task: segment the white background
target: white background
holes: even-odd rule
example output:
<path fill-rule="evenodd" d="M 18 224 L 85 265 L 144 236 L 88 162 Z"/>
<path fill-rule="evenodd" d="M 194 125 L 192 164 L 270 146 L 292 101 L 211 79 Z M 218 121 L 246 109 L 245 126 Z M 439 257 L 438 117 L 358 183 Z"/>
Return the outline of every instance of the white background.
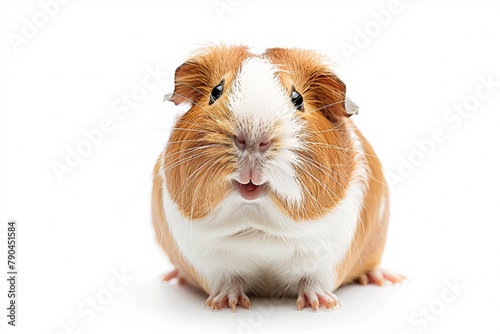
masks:
<path fill-rule="evenodd" d="M 44 24 L 38 1 L 2 1 L 1 50 L 1 242 L 0 327 L 8 333 L 165 333 L 169 332 L 252 333 L 292 332 L 327 333 L 499 333 L 500 221 L 499 217 L 500 71 L 500 5 L 498 1 L 403 1 L 382 28 L 372 14 L 388 9 L 388 1 L 220 1 L 233 6 L 220 16 L 213 1 L 93 1 L 73 0 L 61 6 L 49 21 L 15 48 L 11 42 L 12 35 L 22 36 L 24 25 L 38 15 L 38 24 Z M 351 97 L 362 108 L 355 120 L 375 148 L 387 172 L 396 176 L 403 160 L 418 161 L 392 188 L 392 219 L 383 266 L 406 274 L 411 280 L 402 286 L 368 287 L 350 286 L 337 291 L 344 307 L 333 311 L 295 310 L 294 301 L 256 301 L 252 310 L 210 312 L 203 307 L 205 295 L 180 286 L 160 284 L 160 276 L 171 267 L 155 242 L 150 219 L 150 177 L 155 159 L 165 142 L 177 108 L 161 99 L 172 89 L 174 70 L 191 51 L 207 42 L 247 43 L 258 51 L 274 46 L 313 48 L 334 58 Z M 19 234 L 18 327 L 12 328 L 6 325 L 5 234 L 7 219 L 17 219 Z M 93 130 L 107 117 L 113 122 L 113 128 L 82 162 L 59 180 L 52 167 L 53 162 L 65 163 L 67 147 L 74 148 L 85 139 L 83 132 Z M 113 113 L 113 105 L 142 84 L 150 68 L 161 69 L 161 82 L 127 115 Z M 456 123 L 444 118 L 450 107 L 475 102 L 469 115 Z M 446 138 L 423 156 L 415 141 L 427 141 L 438 128 Z M 498 82 L 488 97 L 478 100 L 474 95 L 484 77 Z M 111 295 L 108 285 L 123 287 L 114 281 L 114 273 L 123 271 L 132 277 L 121 290 Z M 90 320 L 88 300 L 98 297 L 108 303 Z M 349 44 L 359 49 L 349 58 L 340 46 Z M 360 43 L 359 31 L 372 29 L 365 46 Z M 459 289 L 453 294 L 446 284 L 459 284 Z"/>

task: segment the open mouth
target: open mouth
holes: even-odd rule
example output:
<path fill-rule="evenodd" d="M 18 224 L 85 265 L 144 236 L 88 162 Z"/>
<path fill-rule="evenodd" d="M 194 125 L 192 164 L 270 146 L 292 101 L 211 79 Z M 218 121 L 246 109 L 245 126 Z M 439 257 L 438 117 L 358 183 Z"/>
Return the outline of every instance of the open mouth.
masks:
<path fill-rule="evenodd" d="M 255 185 L 251 180 L 247 183 L 245 184 L 239 183 L 241 182 L 235 181 L 235 182 L 240 193 L 243 198 L 247 200 L 254 200 L 258 198 L 263 192 L 265 189 L 265 184 L 259 185 Z"/>

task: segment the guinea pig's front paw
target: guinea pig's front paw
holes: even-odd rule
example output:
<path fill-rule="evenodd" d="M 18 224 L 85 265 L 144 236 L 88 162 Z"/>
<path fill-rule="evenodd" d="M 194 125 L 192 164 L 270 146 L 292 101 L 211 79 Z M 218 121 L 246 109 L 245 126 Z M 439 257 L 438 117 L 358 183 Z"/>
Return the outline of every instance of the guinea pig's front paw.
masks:
<path fill-rule="evenodd" d="M 321 307 L 331 310 L 337 306 L 341 305 L 336 295 L 328 290 L 323 288 L 318 284 L 313 283 L 304 279 L 299 282 L 299 289 L 298 298 L 296 304 L 298 309 L 300 310 L 307 306 L 311 306 L 313 310 L 317 310 Z"/>
<path fill-rule="evenodd" d="M 236 310 L 236 306 L 239 305 L 244 308 L 248 309 L 251 308 L 251 304 L 250 300 L 243 290 L 243 282 L 239 279 L 235 278 L 224 284 L 216 291 L 211 293 L 205 303 L 205 306 L 213 310 L 216 310 L 230 307 L 234 311 Z"/>

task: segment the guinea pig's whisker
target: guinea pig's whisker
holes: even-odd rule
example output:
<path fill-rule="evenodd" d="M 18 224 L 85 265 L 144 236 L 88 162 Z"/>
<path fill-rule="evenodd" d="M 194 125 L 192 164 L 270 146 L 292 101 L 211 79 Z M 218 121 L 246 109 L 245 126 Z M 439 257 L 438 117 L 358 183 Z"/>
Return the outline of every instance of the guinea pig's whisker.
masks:
<path fill-rule="evenodd" d="M 197 206 L 195 205 L 199 190 L 204 184 L 200 182 L 199 182 L 195 189 L 195 190 L 192 197 L 191 206 L 191 216 L 190 220 L 193 221 L 194 209 Z M 218 159 L 213 162 L 204 172 L 207 173 L 215 166 L 220 162 L 221 158 L 222 157 L 218 157 Z M 201 167 L 199 168 L 200 172 L 197 172 L 198 175 L 201 171 Z M 217 168 L 213 169 L 216 170 L 217 170 Z M 195 180 L 194 178 L 193 181 Z"/>
<path fill-rule="evenodd" d="M 186 121 L 187 120 L 185 120 L 180 119 L 176 121 L 179 123 L 181 123 L 191 125 L 196 127 L 197 128 L 202 129 L 206 129 L 199 124 L 194 123 Z"/>
<path fill-rule="evenodd" d="M 379 183 L 385 186 L 387 186 L 387 183 L 384 182 L 376 178 L 371 175 L 368 175 L 370 178 Z"/>
<path fill-rule="evenodd" d="M 197 198 L 200 190 L 201 182 L 198 182 L 198 183 L 195 188 L 190 194 L 191 200 L 190 209 L 191 207 L 190 214 L 190 221 L 193 222 L 194 212 L 196 205 Z M 187 180 L 191 178 L 194 175 L 198 176 L 201 172 L 202 167 L 206 166 L 205 165 L 205 164 L 199 167 L 194 173 L 189 176 Z M 191 185 L 197 177 L 193 177 L 189 183 L 187 185 L 183 186 L 182 196 L 183 196 L 187 189 L 187 187 Z M 205 170 L 210 170 L 211 166 L 214 166 L 212 165 Z M 210 161 L 214 159 L 210 159 L 209 161 Z M 216 161 L 214 163 L 218 161 L 216 159 Z"/>
<path fill-rule="evenodd" d="M 205 133 L 212 133 L 212 131 L 200 130 L 193 129 L 187 128 L 172 128 L 169 130 L 186 131 L 192 132 Z"/>
<path fill-rule="evenodd" d="M 328 144 L 314 142 L 310 141 L 306 141 L 306 143 L 311 144 L 323 146 L 337 149 L 354 152 L 358 154 L 364 154 L 364 155 L 373 157 L 378 159 L 378 157 L 374 155 L 359 151 L 340 147 Z M 315 167 L 318 168 L 318 167 L 314 165 L 319 164 L 318 162 L 302 155 L 301 154 L 301 158 L 305 159 Z M 324 168 L 334 173 L 336 173 L 334 171 L 323 165 Z M 345 189 L 338 181 L 334 179 L 335 181 Z M 367 205 L 368 207 L 368 205 L 365 200 L 363 200 L 366 206 Z M 381 183 L 383 183 L 383 182 L 376 180 L 377 181 Z"/>
<path fill-rule="evenodd" d="M 178 161 L 173 164 L 168 165 L 168 170 L 178 166 L 179 165 L 197 158 L 206 154 L 203 152 L 199 153 L 197 153 L 186 158 L 181 158 L 180 162 L 179 159 L 175 159 Z"/>
<path fill-rule="evenodd" d="M 336 130 L 340 131 L 342 129 L 338 129 L 340 128 L 344 126 L 344 125 L 348 120 L 349 119 L 345 119 L 344 121 L 340 123 L 333 127 L 334 130 Z M 356 130 L 355 128 L 354 130 Z"/>
<path fill-rule="evenodd" d="M 220 160 L 220 159 L 216 161 L 218 165 L 217 167 L 213 169 L 210 175 L 207 179 L 215 179 L 216 174 L 217 175 L 220 175 L 220 171 L 226 166 L 222 164 L 219 164 Z M 210 213 L 213 209 L 213 203 L 209 201 L 208 203 L 210 204 L 209 209 Z M 207 171 L 208 173 L 208 170 Z"/>
<path fill-rule="evenodd" d="M 347 183 L 349 183 L 349 181 L 333 170 L 322 164 L 318 162 L 303 156 L 300 157 L 307 159 L 309 163 L 311 163 L 313 168 L 314 167 L 323 172 L 345 190 L 347 191 L 347 188 L 346 188 L 337 180 L 331 176 L 328 172 L 332 172 L 338 176 Z M 371 209 L 364 199 L 363 200 L 364 204 L 369 208 Z M 319 169 L 318 165 L 323 167 L 323 169 Z"/>
<path fill-rule="evenodd" d="M 177 159 L 173 161 L 169 164 L 165 166 L 165 167 L 162 171 L 162 173 L 165 173 L 184 164 L 189 162 L 195 159 L 204 155 L 206 154 L 203 152 L 199 153 L 196 153 L 195 155 L 188 157 L 182 157 Z"/>
<path fill-rule="evenodd" d="M 187 158 L 181 159 L 177 161 L 166 166 L 161 172 L 161 173 L 165 173 L 173 169 L 174 168 L 178 167 L 181 165 L 191 161 L 195 159 L 199 156 L 201 156 L 204 154 L 197 154 L 197 155 Z"/>
<path fill-rule="evenodd" d="M 185 100 L 197 106 L 207 113 L 211 118 L 215 120 L 216 119 L 215 115 L 208 110 L 204 107 L 190 99 L 178 93 L 173 92 L 175 93 L 172 94 L 179 96 Z"/>
<path fill-rule="evenodd" d="M 375 155 L 374 155 L 364 152 L 351 149 L 334 145 L 323 143 L 316 142 L 310 141 L 306 141 L 307 144 L 322 146 L 336 149 L 344 151 L 355 152 L 353 153 L 361 154 L 375 158 L 379 158 Z"/>
<path fill-rule="evenodd" d="M 311 203 L 316 209 L 316 212 L 320 212 L 323 211 L 328 210 L 324 205 L 320 203 L 318 199 L 313 195 L 307 187 L 303 187 L 304 193 L 305 191 L 306 198 L 308 197 L 312 200 Z M 304 220 L 305 218 L 304 219 L 306 212 L 305 206 L 304 206 L 302 219 Z M 334 203 L 338 203 L 335 201 L 334 199 Z"/>
<path fill-rule="evenodd" d="M 339 124 L 334 127 L 334 129 L 337 129 L 342 126 L 346 123 L 347 119 L 345 120 Z"/>
<path fill-rule="evenodd" d="M 160 230 L 158 234 L 159 234 L 159 243 L 163 251 L 164 249 L 165 251 L 163 244 L 163 238 L 166 226 L 167 225 L 166 216 L 164 216 L 161 222 L 161 226 Z M 158 238 L 158 235 L 157 236 Z"/>
<path fill-rule="evenodd" d="M 326 175 L 342 188 L 345 190 L 347 190 L 341 183 L 332 176 L 327 174 Z M 322 170 L 320 169 L 316 166 L 311 166 L 319 170 Z M 331 191 L 334 195 L 336 193 L 332 191 Z M 337 199 L 341 199 L 338 197 L 337 195 Z M 319 180 L 318 181 L 319 183 Z"/>
<path fill-rule="evenodd" d="M 174 194 L 173 199 L 175 201 L 180 197 L 178 196 L 183 196 L 189 185 L 196 179 L 195 176 L 202 172 L 202 168 L 206 166 L 208 164 L 215 159 L 217 159 L 216 162 L 220 159 L 220 157 L 214 156 L 199 167 L 192 173 L 186 178 L 179 188 L 179 190 Z"/>
<path fill-rule="evenodd" d="M 163 171 L 164 173 L 170 171 L 170 170 L 195 159 L 201 156 L 205 155 L 205 152 L 201 152 L 203 153 L 198 153 L 194 155 L 187 158 L 185 158 L 172 164 L 167 165 L 167 167 L 163 169 Z"/>
<path fill-rule="evenodd" d="M 185 151 L 188 153 L 192 153 L 203 149 L 203 147 L 194 147 L 196 148 L 191 148 L 184 150 L 179 151 L 181 152 L 175 152 L 167 154 L 161 155 L 158 159 L 159 162 L 163 162 L 170 157 L 174 155 L 179 154 L 179 156 L 171 161 L 170 160 L 169 165 L 165 165 L 169 167 L 182 160 L 187 159 L 195 158 L 199 156 L 203 155 L 203 153 L 197 152 L 197 155 L 193 156 L 183 155 L 179 153 Z"/>
<path fill-rule="evenodd" d="M 149 128 L 147 129 L 143 129 L 131 131 L 128 131 L 123 135 L 128 136 L 132 134 L 136 134 L 148 132 L 153 131 L 165 131 L 167 132 L 171 129 L 169 128 Z"/>
<path fill-rule="evenodd" d="M 182 150 L 178 150 L 170 153 L 169 154 L 164 156 L 164 158 L 167 157 L 169 157 L 173 155 L 178 154 L 185 152 L 185 150 L 188 150 L 200 148 L 208 148 L 214 146 L 225 146 L 222 144 L 207 144 L 207 145 L 191 147 L 192 148 L 187 148 Z M 185 141 L 183 141 L 179 141 L 175 143 L 181 143 Z M 201 142 L 205 140 L 199 140 Z"/>
<path fill-rule="evenodd" d="M 327 210 L 319 201 L 316 197 L 312 195 L 312 194 L 307 187 L 303 187 L 304 192 L 307 194 L 312 201 L 313 206 L 315 206 L 317 210 L 317 212 L 321 212 L 323 210 Z M 336 204 L 337 202 L 334 199 L 334 201 Z M 331 199 L 333 200 L 333 198 Z"/>
<path fill-rule="evenodd" d="M 148 129 L 143 129 L 129 132 L 127 135 L 141 133 L 155 131 L 165 131 L 166 133 L 173 130 L 182 131 L 196 132 L 203 133 L 212 133 L 209 131 L 204 130 L 200 130 L 185 128 L 150 128 Z"/>
<path fill-rule="evenodd" d="M 346 99 L 342 100 L 332 103 L 328 104 L 318 108 L 314 109 L 309 112 L 310 113 L 321 110 L 325 108 L 329 108 L 328 107 L 342 103 L 346 102 L 345 101 L 345 100 Z"/>
<path fill-rule="evenodd" d="M 205 154 L 206 153 L 202 152 L 188 157 L 181 157 L 176 159 L 152 177 L 152 180 L 164 173 L 165 173 L 172 169 L 190 161 L 196 158 Z M 159 158 L 158 161 L 162 161 L 168 157 L 164 155 Z M 204 147 L 199 147 L 195 149 L 207 149 Z M 215 144 L 211 145 L 211 146 L 215 147 L 220 145 Z"/>
<path fill-rule="evenodd" d="M 337 180 L 333 176 L 329 174 L 332 173 L 347 183 L 349 183 L 349 181 L 347 180 L 338 173 L 332 169 L 314 160 L 304 156 L 300 157 L 308 162 L 309 162 L 310 166 L 314 167 L 319 170 L 323 172 L 325 175 L 329 177 L 345 190 L 347 189 Z"/>
<path fill-rule="evenodd" d="M 361 256 L 358 245 L 354 236 L 352 239 L 354 243 L 358 256 L 358 258 L 360 262 L 361 267 L 364 267 L 363 264 L 361 257 Z M 365 233 L 364 230 L 364 225 L 361 219 L 360 220 L 363 229 L 363 233 Z M 350 256 L 350 249 L 348 249 L 348 253 Z"/>
<path fill-rule="evenodd" d="M 312 178 L 324 189 L 325 189 L 328 195 L 336 204 L 338 203 L 334 198 L 330 196 L 330 194 L 334 194 L 336 196 L 337 200 L 342 201 L 342 199 L 330 189 L 324 185 L 324 182 L 322 182 L 318 179 L 311 173 L 306 169 L 308 168 L 303 168 L 302 171 L 309 175 Z M 306 189 L 305 187 L 304 189 Z"/>
<path fill-rule="evenodd" d="M 340 177 L 343 180 L 348 184 L 350 184 L 350 181 L 347 180 L 339 174 L 337 173 L 333 170 L 313 160 L 310 160 L 308 161 L 314 165 L 311 167 L 314 167 L 324 172 L 328 171 L 333 173 Z M 347 191 L 347 188 L 343 186 L 340 182 L 330 175 L 327 174 L 327 176 L 331 178 L 333 180 L 341 187 L 345 190 Z M 366 205 L 369 209 L 370 207 L 363 198 L 364 205 Z M 324 167 L 324 169 L 321 169 L 317 166 L 320 165 Z"/>
<path fill-rule="evenodd" d="M 329 104 L 323 106 L 315 109 L 307 110 L 299 116 L 297 117 L 303 118 L 317 111 L 319 111 L 323 109 L 327 108 L 331 106 L 345 102 L 345 100 L 343 100 Z"/>
<path fill-rule="evenodd" d="M 189 177 L 184 180 L 182 184 L 179 187 L 179 188 L 172 197 L 173 201 L 177 202 L 180 200 L 182 202 L 188 188 L 192 183 L 195 175 L 199 174 L 201 168 L 203 167 L 211 161 L 214 159 L 211 159 L 204 164 L 205 165 L 200 166 L 197 172 L 192 173 Z M 192 222 L 192 217 L 194 208 L 192 204 L 191 207 L 191 219 L 190 219 Z M 191 200 L 193 200 L 193 198 L 192 194 L 190 194 Z"/>
<path fill-rule="evenodd" d="M 184 154 L 190 152 L 196 151 L 213 147 L 224 146 L 220 144 L 210 144 L 208 145 L 200 146 L 178 150 L 162 156 L 160 161 L 165 159 L 171 156 L 179 154 L 179 155 Z M 179 157 L 182 158 L 182 157 L 183 156 Z"/>
<path fill-rule="evenodd" d="M 160 171 L 146 180 L 132 195 L 130 195 L 129 199 L 132 198 L 147 185 L 151 182 L 155 180 L 161 173 L 161 171 Z M 135 157 L 152 148 L 152 146 L 147 144 L 147 148 L 143 150 L 134 153 L 128 156 L 125 160 Z M 162 161 L 167 157 L 171 155 L 171 154 L 167 155 L 163 154 L 158 158 L 158 162 Z M 160 137 L 161 136 L 159 136 L 154 139 L 151 143 L 155 141 L 156 139 Z M 218 144 L 214 144 L 211 146 L 218 146 Z M 200 148 L 204 148 L 202 147 L 196 147 L 197 149 Z M 209 148 L 210 145 L 205 146 Z M 162 147 L 165 144 L 161 144 Z M 184 150 L 179 151 L 182 152 L 186 150 Z M 159 146 L 161 145 L 156 145 Z"/>
<path fill-rule="evenodd" d="M 179 83 L 192 89 L 196 91 L 202 95 L 208 98 L 210 97 L 208 96 L 204 93 L 195 87 L 192 86 L 182 81 L 178 80 L 174 80 L 175 83 Z"/>
<path fill-rule="evenodd" d="M 168 142 L 168 144 L 172 144 L 173 143 L 177 144 L 182 143 L 199 142 L 207 141 L 204 139 L 185 139 L 187 140 L 173 141 Z"/>
<path fill-rule="evenodd" d="M 346 128 L 338 129 L 336 126 L 335 128 L 327 129 L 329 130 L 312 131 L 309 133 L 313 134 L 326 133 L 333 132 L 348 131 L 357 130 L 357 128 Z"/>

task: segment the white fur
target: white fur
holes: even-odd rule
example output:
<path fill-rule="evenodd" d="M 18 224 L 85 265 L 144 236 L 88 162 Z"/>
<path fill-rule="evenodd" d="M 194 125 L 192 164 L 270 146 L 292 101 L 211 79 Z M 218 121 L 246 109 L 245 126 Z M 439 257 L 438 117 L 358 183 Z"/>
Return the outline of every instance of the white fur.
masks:
<path fill-rule="evenodd" d="M 303 133 L 303 124 L 295 115 L 296 111 L 286 91 L 281 84 L 276 74 L 277 68 L 265 58 L 248 58 L 243 63 L 232 85 L 228 106 L 234 118 L 235 128 L 235 134 L 243 134 L 249 142 L 254 142 L 263 137 L 268 137 L 272 139 L 279 139 L 282 148 L 273 154 L 272 159 L 266 159 L 262 166 L 263 182 L 268 182 L 274 192 L 290 203 L 299 203 L 302 199 L 302 193 L 300 185 L 296 178 L 293 166 L 298 164 L 299 160 L 295 151 L 301 147 L 301 133 Z M 231 178 L 236 179 L 238 175 L 230 175 Z M 256 157 L 247 157 L 253 161 Z M 258 151 L 255 155 L 259 155 Z"/>
<path fill-rule="evenodd" d="M 245 290 L 258 294 L 297 295 L 298 284 L 301 279 L 307 279 L 313 286 L 332 291 L 336 284 L 334 268 L 344 259 L 351 245 L 363 205 L 369 172 L 364 156 L 362 145 L 355 133 L 351 132 L 353 143 L 352 149 L 361 152 L 356 155 L 357 166 L 352 176 L 345 196 L 338 206 L 322 218 L 317 220 L 296 222 L 286 217 L 273 203 L 269 197 L 264 196 L 254 201 L 245 201 L 235 189 L 208 217 L 191 222 L 189 217 L 184 217 L 164 186 L 163 191 L 164 208 L 171 233 L 181 253 L 185 258 L 207 282 L 211 293 L 216 293 L 235 277 L 241 278 L 244 283 Z"/>

